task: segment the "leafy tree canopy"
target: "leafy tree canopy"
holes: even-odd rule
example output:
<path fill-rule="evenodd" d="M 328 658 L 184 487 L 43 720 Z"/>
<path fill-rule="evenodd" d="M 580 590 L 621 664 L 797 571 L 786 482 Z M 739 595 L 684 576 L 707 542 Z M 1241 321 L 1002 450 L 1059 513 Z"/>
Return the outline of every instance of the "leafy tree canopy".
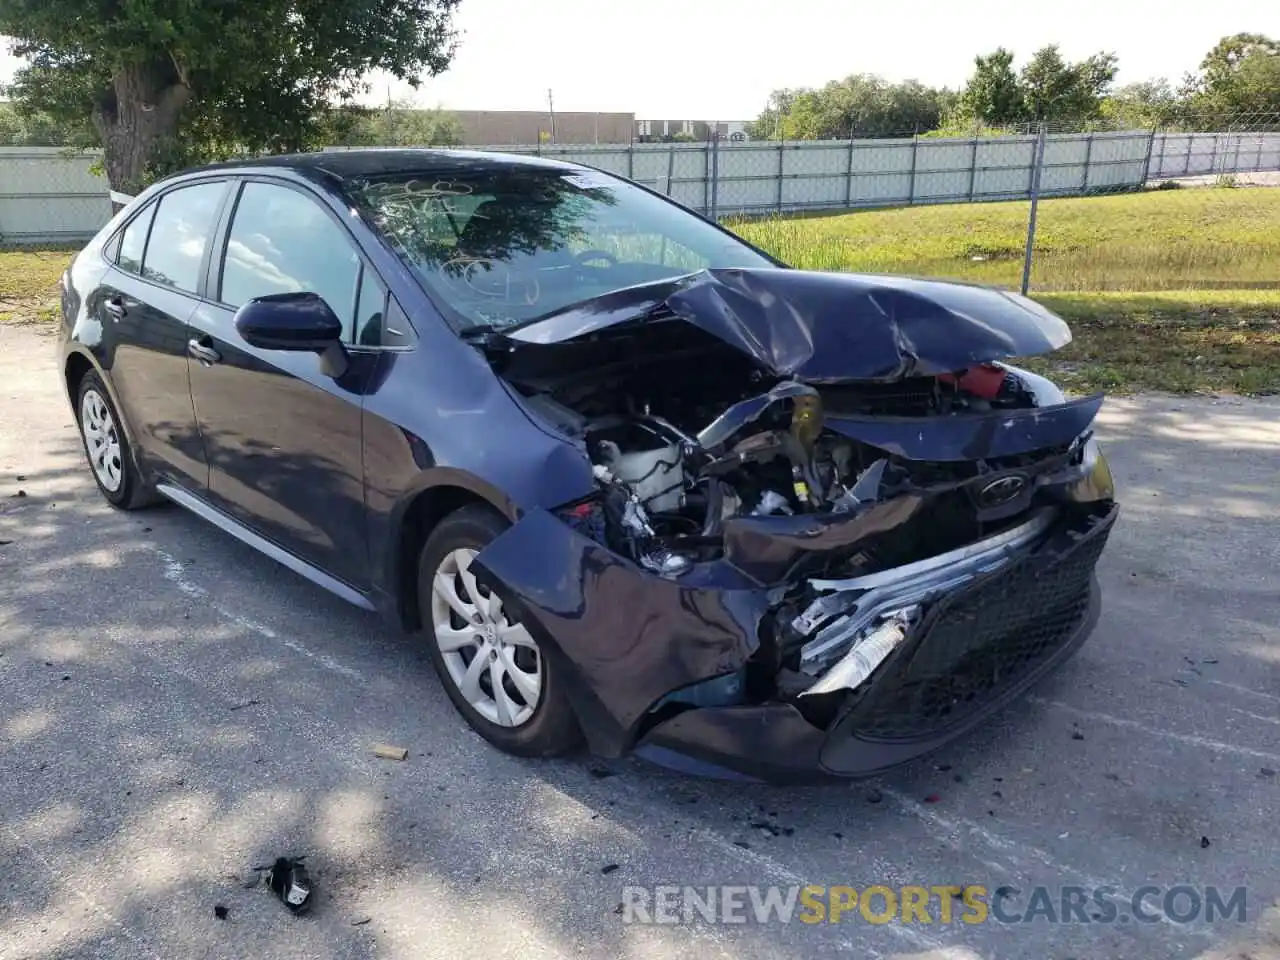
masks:
<path fill-rule="evenodd" d="M 857 74 L 827 84 L 819 89 L 781 90 L 772 95 L 769 109 L 747 130 L 750 136 L 790 139 L 834 139 L 854 137 L 886 137 L 927 131 L 938 125 L 954 98 L 951 92 L 928 87 L 913 80 L 894 84 L 872 74 Z"/>
<path fill-rule="evenodd" d="M 1272 114 L 1280 112 L 1280 41 L 1258 34 L 1241 33 L 1223 38 L 1204 58 L 1198 74 L 1187 78 L 1184 88 L 1191 112 L 1203 115 L 1237 118 L 1244 123 L 1251 114 Z"/>
<path fill-rule="evenodd" d="M 456 47 L 452 19 L 458 0 L 44 0 L 0 0 L 0 33 L 14 39 L 14 52 L 28 62 L 15 79 L 13 92 L 24 108 L 73 126 L 90 126 L 104 149 L 107 174 L 113 189 L 137 190 L 154 173 L 233 153 L 306 149 L 327 127 L 336 108 L 363 90 L 363 78 L 376 69 L 412 83 L 446 68 Z"/>

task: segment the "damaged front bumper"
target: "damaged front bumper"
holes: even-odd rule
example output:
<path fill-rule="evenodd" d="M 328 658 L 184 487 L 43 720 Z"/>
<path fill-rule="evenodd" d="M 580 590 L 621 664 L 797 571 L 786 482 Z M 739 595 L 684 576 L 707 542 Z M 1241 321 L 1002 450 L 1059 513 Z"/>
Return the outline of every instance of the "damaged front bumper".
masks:
<path fill-rule="evenodd" d="M 632 751 L 668 766 L 704 775 L 771 780 L 867 775 L 926 753 L 967 731 L 1069 657 L 1089 635 L 1098 616 L 1098 589 L 1093 570 L 1118 513 L 1109 490 L 1086 477 L 1065 489 L 1054 506 L 1043 506 L 1001 534 L 930 559 L 850 579 L 804 579 L 772 584 L 726 561 L 702 564 L 675 580 L 645 571 L 545 511 L 530 512 L 477 556 L 477 567 L 508 593 L 559 669 L 589 745 L 597 755 L 616 756 Z M 842 549 L 882 527 L 887 518 L 872 511 L 859 517 L 827 518 L 807 537 L 789 528 L 796 518 L 778 518 L 777 558 L 784 567 L 805 538 L 809 550 Z M 901 632 L 861 682 L 835 682 L 861 640 L 894 617 Z M 786 684 L 778 677 L 777 650 L 787 633 L 801 648 L 800 667 Z M 798 591 L 807 597 L 798 615 L 781 615 Z M 769 554 L 765 522 L 756 525 L 760 551 Z"/>
<path fill-rule="evenodd" d="M 831 690 L 825 696 L 838 699 L 824 715 L 830 718 L 823 726 L 805 713 L 803 694 L 794 704 L 780 702 L 687 711 L 648 731 L 638 751 L 658 761 L 706 774 L 774 780 L 800 779 L 815 775 L 867 776 L 932 751 L 968 731 L 1069 658 L 1090 635 L 1099 614 L 1099 590 L 1093 570 L 1119 510 L 1112 504 L 1071 517 L 1062 517 L 1033 542 L 1000 550 L 1000 559 L 939 586 L 926 612 L 868 681 L 851 690 Z M 914 592 L 911 575 L 879 589 Z M 837 622 L 837 629 L 850 630 L 850 624 Z"/>

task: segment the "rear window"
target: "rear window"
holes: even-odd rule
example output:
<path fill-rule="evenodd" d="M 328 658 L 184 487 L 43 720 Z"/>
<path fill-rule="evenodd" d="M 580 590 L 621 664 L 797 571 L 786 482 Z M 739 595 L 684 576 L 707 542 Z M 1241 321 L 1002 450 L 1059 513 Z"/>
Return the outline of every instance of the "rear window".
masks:
<path fill-rule="evenodd" d="M 190 293 L 198 293 L 201 266 L 225 187 L 224 183 L 220 181 L 183 187 L 165 194 L 160 200 L 143 259 L 142 274 L 146 279 Z"/>
<path fill-rule="evenodd" d="M 116 262 L 120 269 L 133 274 L 141 274 L 143 258 L 149 230 L 155 213 L 156 205 L 152 203 L 129 223 L 122 233 Z"/>

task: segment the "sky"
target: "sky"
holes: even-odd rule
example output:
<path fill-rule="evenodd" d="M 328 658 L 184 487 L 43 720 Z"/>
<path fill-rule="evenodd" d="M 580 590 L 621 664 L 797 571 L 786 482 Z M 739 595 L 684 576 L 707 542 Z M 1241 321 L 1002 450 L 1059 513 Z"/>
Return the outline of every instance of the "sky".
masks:
<path fill-rule="evenodd" d="M 545 109 L 550 88 L 556 110 L 617 111 L 655 119 L 749 120 L 759 114 L 774 88 L 814 86 L 855 73 L 874 73 L 894 81 L 913 79 L 932 85 L 962 86 L 976 56 L 1002 45 L 1014 51 L 1019 63 L 1045 44 L 1058 43 L 1067 59 L 1081 59 L 1102 49 L 1119 55 L 1119 84 L 1165 76 L 1176 83 L 1224 35 L 1246 31 L 1280 37 L 1280 1 L 1261 0 L 1076 0 L 1049 4 L 1041 0 L 900 0 L 886 3 L 851 0 L 648 0 L 628 3 L 567 0 L 463 0 L 455 18 L 461 41 L 451 68 L 414 91 L 403 84 L 375 76 L 369 100 L 411 99 L 421 106 L 460 109 Z M 8 80 L 18 62 L 6 52 L 0 55 L 0 84 Z"/>

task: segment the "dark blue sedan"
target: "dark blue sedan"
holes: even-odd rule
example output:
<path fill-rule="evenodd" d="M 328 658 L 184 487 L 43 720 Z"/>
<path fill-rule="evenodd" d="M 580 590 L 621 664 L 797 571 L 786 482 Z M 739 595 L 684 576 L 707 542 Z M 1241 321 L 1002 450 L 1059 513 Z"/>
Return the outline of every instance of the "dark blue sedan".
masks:
<path fill-rule="evenodd" d="M 585 743 L 604 757 L 635 751 L 662 763 L 711 775 L 773 779 L 869 774 L 938 747 L 976 724 L 1069 656 L 1090 634 L 1099 606 L 1094 567 L 1117 515 L 1110 474 L 1091 431 L 1102 397 L 1068 400 L 1052 383 L 1006 362 L 1068 343 L 1066 324 L 1032 301 L 999 290 L 901 277 L 823 274 L 790 269 L 725 230 L 642 186 L 591 168 L 501 154 L 371 150 L 282 157 L 199 169 L 158 183 L 128 204 L 75 259 L 62 281 L 64 379 L 94 477 L 105 499 L 124 510 L 172 500 L 323 587 L 420 635 L 457 710 L 490 743 L 518 755 L 553 755 Z"/>

